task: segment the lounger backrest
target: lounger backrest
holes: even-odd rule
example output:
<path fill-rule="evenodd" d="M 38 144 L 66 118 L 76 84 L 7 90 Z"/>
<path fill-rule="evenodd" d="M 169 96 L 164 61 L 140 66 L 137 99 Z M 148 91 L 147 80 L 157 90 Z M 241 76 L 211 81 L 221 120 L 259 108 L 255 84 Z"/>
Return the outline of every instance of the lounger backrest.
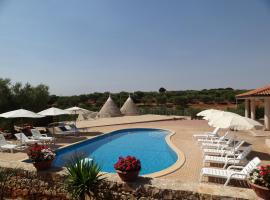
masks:
<path fill-rule="evenodd" d="M 4 136 L 5 135 L 0 134 L 0 146 L 3 145 L 7 144 L 6 140 Z"/>
<path fill-rule="evenodd" d="M 64 126 L 68 131 L 72 130 L 72 127 L 70 125 L 66 125 Z"/>
<path fill-rule="evenodd" d="M 235 151 L 238 151 L 239 149 L 245 142 L 243 139 L 242 141 L 238 141 L 238 142 L 235 146 Z"/>
<path fill-rule="evenodd" d="M 37 138 L 42 137 L 41 132 L 40 134 L 39 130 L 35 129 L 31 129 L 31 132 L 34 137 L 39 137 Z"/>
<path fill-rule="evenodd" d="M 248 175 L 249 173 L 259 165 L 260 165 L 261 161 L 258 157 L 256 157 L 252 159 L 241 171 L 241 173 Z"/>
<path fill-rule="evenodd" d="M 227 131 L 225 134 L 218 139 L 218 141 L 222 141 L 227 137 L 228 133 Z"/>
<path fill-rule="evenodd" d="M 24 133 L 16 133 L 15 136 L 17 139 L 18 140 L 24 142 L 28 141 L 29 140 L 25 135 Z"/>
<path fill-rule="evenodd" d="M 228 145 L 232 143 L 233 139 L 234 138 L 229 138 L 229 140 L 225 143 Z"/>
<path fill-rule="evenodd" d="M 251 146 L 249 146 L 245 148 L 243 152 L 240 153 L 237 157 L 237 159 L 242 159 L 246 158 L 246 157 L 251 151 L 252 150 Z"/>
<path fill-rule="evenodd" d="M 217 135 L 217 134 L 220 129 L 219 127 L 216 127 L 212 133 L 215 135 Z"/>

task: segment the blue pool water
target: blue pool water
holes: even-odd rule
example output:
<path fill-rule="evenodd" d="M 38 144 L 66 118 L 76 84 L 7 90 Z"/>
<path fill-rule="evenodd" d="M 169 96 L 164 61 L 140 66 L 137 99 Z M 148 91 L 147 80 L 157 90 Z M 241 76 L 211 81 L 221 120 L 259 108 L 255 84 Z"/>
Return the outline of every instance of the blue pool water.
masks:
<path fill-rule="evenodd" d="M 108 134 L 104 135 L 61 149 L 56 152 L 57 155 L 53 165 L 59 167 L 63 167 L 70 158 L 72 154 L 77 153 L 82 153 L 88 157 L 93 158 L 101 167 L 103 172 L 110 172 L 114 173 L 115 171 L 113 166 L 118 160 L 118 156 L 124 156 L 131 155 L 137 157 L 141 162 L 142 168 L 140 173 L 141 175 L 146 174 L 153 173 L 164 169 L 169 167 L 176 162 L 177 158 L 177 154 L 169 147 L 164 138 L 170 133 L 168 131 L 157 129 L 125 129 L 112 132 Z"/>

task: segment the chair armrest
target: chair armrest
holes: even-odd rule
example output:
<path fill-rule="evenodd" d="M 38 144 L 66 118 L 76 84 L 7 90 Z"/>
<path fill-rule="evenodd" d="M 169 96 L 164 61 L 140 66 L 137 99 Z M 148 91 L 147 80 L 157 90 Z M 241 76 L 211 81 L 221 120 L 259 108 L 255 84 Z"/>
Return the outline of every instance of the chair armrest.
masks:
<path fill-rule="evenodd" d="M 236 159 L 232 158 L 228 158 L 227 161 L 228 162 L 232 160 L 233 161 L 241 161 L 241 159 L 234 158 Z"/>
<path fill-rule="evenodd" d="M 241 169 L 241 170 L 245 167 L 241 166 L 232 165 L 228 167 L 227 170 L 234 169 Z"/>
<path fill-rule="evenodd" d="M 47 134 L 40 134 L 44 137 L 48 137 Z"/>
<path fill-rule="evenodd" d="M 240 175 L 245 176 L 246 179 L 247 175 L 239 172 L 234 172 L 236 173 L 232 173 L 229 177 L 233 177 L 235 175 Z"/>

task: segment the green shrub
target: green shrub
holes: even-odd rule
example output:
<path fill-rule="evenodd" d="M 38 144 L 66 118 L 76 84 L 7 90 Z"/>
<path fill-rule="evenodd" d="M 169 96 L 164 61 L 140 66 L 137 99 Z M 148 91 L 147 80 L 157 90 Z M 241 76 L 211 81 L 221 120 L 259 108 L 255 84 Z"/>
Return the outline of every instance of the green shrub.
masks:
<path fill-rule="evenodd" d="M 94 160 L 90 161 L 86 160 L 81 156 L 74 156 L 68 163 L 66 167 L 67 167 L 68 175 L 67 174 L 66 184 L 65 182 L 67 191 L 71 194 L 73 198 L 81 200 L 84 200 L 86 196 L 91 197 L 95 196 L 97 193 L 97 188 L 100 183 L 105 179 L 101 173 L 101 169 L 100 167 Z"/>

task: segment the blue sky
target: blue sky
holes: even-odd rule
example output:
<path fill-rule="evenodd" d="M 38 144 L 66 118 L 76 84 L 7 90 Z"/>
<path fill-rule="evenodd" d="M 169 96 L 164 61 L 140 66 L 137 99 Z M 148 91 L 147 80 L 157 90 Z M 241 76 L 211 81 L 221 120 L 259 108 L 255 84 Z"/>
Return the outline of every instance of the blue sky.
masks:
<path fill-rule="evenodd" d="M 59 95 L 67 95 L 87 93 L 98 91 L 116 91 L 157 90 L 162 86 L 170 90 L 198 89 L 223 87 L 244 88 L 252 88 L 270 84 L 270 1 L 264 0 L 203 0 L 112 0 L 19 0 L 0 0 L 0 77 L 9 78 L 13 81 L 28 82 L 35 85 L 41 83 L 47 84 L 50 88 L 51 93 Z"/>

